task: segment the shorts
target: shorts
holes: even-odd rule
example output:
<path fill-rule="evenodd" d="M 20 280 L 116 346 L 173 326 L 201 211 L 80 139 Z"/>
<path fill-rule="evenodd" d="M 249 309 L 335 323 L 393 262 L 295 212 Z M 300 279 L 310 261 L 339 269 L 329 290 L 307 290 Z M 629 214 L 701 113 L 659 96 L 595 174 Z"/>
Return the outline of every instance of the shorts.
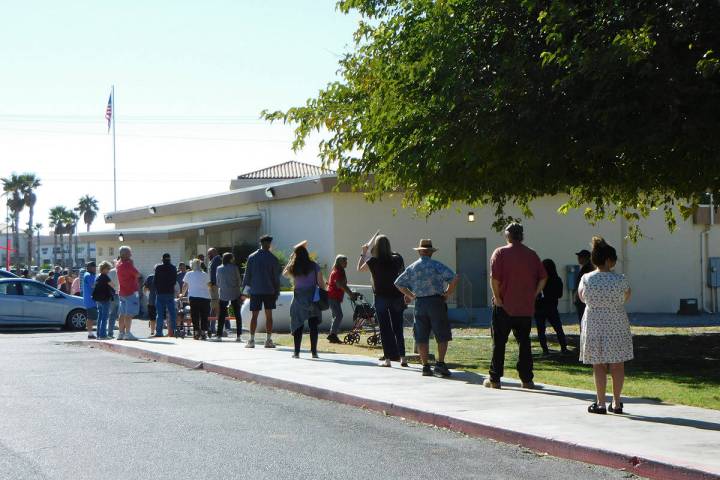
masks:
<path fill-rule="evenodd" d="M 250 311 L 254 312 L 262 310 L 264 305 L 264 310 L 272 310 L 276 309 L 276 300 L 277 298 L 275 294 L 264 295 L 259 293 L 258 295 L 250 295 Z"/>
<path fill-rule="evenodd" d="M 98 318 L 98 311 L 97 307 L 88 307 L 90 308 L 86 308 L 86 313 L 88 321 L 89 320 L 96 321 Z"/>
<path fill-rule="evenodd" d="M 435 338 L 438 343 L 442 343 L 452 340 L 451 328 L 448 316 L 447 305 L 441 296 L 435 296 L 431 297 L 420 297 L 415 299 L 414 322 L 414 338 L 416 343 L 423 344 L 429 343 L 430 331 L 434 334 Z"/>
<path fill-rule="evenodd" d="M 138 293 L 134 293 L 128 296 L 119 296 L 119 307 L 118 311 L 120 316 L 129 316 L 133 317 L 138 315 L 140 310 L 140 303 Z"/>

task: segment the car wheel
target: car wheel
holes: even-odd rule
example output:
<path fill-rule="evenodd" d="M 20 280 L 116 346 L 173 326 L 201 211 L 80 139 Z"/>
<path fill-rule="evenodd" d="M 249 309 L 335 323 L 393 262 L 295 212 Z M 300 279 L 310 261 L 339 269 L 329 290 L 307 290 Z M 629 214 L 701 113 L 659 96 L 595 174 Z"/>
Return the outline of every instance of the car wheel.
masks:
<path fill-rule="evenodd" d="M 77 309 L 69 313 L 66 319 L 65 328 L 68 330 L 82 330 L 86 329 L 87 321 L 87 315 L 85 310 Z"/>

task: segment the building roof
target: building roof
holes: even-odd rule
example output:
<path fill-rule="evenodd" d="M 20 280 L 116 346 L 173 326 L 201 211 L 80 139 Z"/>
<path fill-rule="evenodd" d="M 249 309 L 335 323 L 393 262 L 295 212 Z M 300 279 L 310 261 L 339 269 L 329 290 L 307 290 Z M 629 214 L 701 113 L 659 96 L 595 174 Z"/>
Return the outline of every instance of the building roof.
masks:
<path fill-rule="evenodd" d="M 243 180 L 243 179 L 252 180 L 258 179 L 269 180 L 277 180 L 302 178 L 318 176 L 330 174 L 334 174 L 334 171 L 318 166 L 306 163 L 295 161 L 288 161 L 283 163 L 279 164 L 259 170 L 240 175 L 236 178 Z"/>
<path fill-rule="evenodd" d="M 130 228 L 88 232 L 80 232 L 78 235 L 83 241 L 118 240 L 118 235 L 123 234 L 123 240 L 135 240 L 166 239 L 181 238 L 184 234 L 202 229 L 208 232 L 218 231 L 230 226 L 258 226 L 261 221 L 261 215 L 247 215 L 238 217 L 216 220 L 150 227 Z"/>

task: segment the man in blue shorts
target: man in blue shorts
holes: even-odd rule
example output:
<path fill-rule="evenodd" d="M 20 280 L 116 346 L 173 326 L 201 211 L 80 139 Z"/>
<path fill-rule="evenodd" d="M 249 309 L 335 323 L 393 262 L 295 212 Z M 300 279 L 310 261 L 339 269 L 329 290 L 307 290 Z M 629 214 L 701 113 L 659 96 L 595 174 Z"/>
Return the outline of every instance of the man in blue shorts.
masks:
<path fill-rule="evenodd" d="M 415 301 L 414 325 L 414 335 L 423 367 L 422 376 L 433 376 L 433 371 L 428 363 L 430 331 L 434 334 L 438 347 L 438 359 L 435 365 L 434 373 L 448 378 L 451 374 L 444 361 L 448 346 L 448 342 L 452 339 L 451 329 L 447 311 L 447 300 L 453 293 L 457 285 L 459 278 L 451 269 L 440 262 L 432 259 L 432 255 L 437 249 L 433 247 L 431 239 L 422 239 L 416 249 L 420 258 L 409 266 L 405 270 L 395 281 L 395 285 L 406 297 L 406 301 Z"/>
<path fill-rule="evenodd" d="M 281 271 L 279 262 L 275 256 L 270 250 L 273 237 L 265 235 L 260 238 L 260 248 L 249 256 L 243 281 L 243 291 L 250 294 L 250 309 L 252 314 L 250 326 L 250 340 L 246 343 L 246 348 L 255 348 L 255 334 L 260 310 L 264 308 L 266 320 L 266 329 L 267 335 L 264 348 L 274 348 L 275 346 L 272 340 L 272 312 L 276 307 L 276 302 L 280 293 L 280 277 Z"/>

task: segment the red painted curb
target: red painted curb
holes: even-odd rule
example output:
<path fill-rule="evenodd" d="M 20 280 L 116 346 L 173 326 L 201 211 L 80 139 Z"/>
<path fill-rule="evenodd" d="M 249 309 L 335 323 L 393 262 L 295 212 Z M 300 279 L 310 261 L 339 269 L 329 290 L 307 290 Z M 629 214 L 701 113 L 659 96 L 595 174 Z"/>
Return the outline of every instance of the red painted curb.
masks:
<path fill-rule="evenodd" d="M 199 369 L 241 380 L 286 390 L 312 397 L 375 411 L 458 432 L 471 436 L 488 438 L 505 443 L 518 445 L 557 457 L 624 470 L 634 474 L 657 480 L 719 480 L 720 476 L 703 471 L 585 446 L 481 424 L 411 408 L 298 383 L 205 362 L 198 362 L 179 357 L 152 352 L 130 346 L 113 343 L 82 341 L 70 342 L 70 344 L 92 347 L 145 359 L 170 363 L 193 369 Z"/>

